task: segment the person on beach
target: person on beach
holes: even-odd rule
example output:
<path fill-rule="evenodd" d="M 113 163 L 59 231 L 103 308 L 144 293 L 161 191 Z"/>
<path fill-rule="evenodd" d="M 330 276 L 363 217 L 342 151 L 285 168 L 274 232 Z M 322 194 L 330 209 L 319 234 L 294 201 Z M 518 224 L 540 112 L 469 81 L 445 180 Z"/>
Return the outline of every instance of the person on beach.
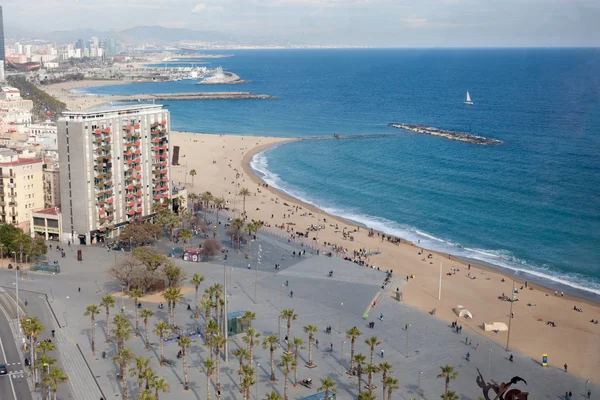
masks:
<path fill-rule="evenodd" d="M 564 372 L 568 372 L 568 366 L 566 362 L 564 365 Z"/>

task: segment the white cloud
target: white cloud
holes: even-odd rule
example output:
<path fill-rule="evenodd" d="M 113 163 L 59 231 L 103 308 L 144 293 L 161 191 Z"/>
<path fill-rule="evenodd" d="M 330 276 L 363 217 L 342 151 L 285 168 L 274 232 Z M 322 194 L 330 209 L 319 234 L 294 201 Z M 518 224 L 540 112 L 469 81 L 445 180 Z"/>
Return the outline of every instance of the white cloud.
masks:
<path fill-rule="evenodd" d="M 207 10 L 208 6 L 206 4 L 202 3 L 197 3 L 192 10 L 192 13 L 199 13 Z"/>

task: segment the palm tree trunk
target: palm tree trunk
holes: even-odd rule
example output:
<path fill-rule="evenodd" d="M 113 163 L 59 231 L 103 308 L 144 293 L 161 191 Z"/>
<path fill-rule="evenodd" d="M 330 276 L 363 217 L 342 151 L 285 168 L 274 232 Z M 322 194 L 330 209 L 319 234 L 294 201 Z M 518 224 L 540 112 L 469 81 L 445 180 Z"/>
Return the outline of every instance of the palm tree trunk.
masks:
<path fill-rule="evenodd" d="M 351 345 L 351 353 L 350 362 L 351 360 L 350 367 L 350 371 L 352 371 L 354 366 L 354 360 L 355 344 L 355 340 L 356 339 L 352 338 Z"/>
<path fill-rule="evenodd" d="M 138 310 L 138 308 L 136 303 L 135 310 L 135 333 L 136 337 L 138 337 L 140 336 L 139 329 Z M 135 302 L 137 303 L 137 301 Z"/>
<path fill-rule="evenodd" d="M 172 319 L 173 327 L 175 327 L 177 326 L 176 321 L 176 303 L 174 302 L 172 306 Z"/>
<path fill-rule="evenodd" d="M 248 250 L 247 254 L 247 258 L 250 259 L 251 243 L 250 233 L 249 232 L 248 242 L 248 246 L 247 250 Z"/>
<path fill-rule="evenodd" d="M 221 389 L 220 374 L 220 352 L 218 346 L 216 349 L 216 386 L 218 391 L 222 390 Z"/>
<path fill-rule="evenodd" d="M 56 390 L 53 391 L 53 400 L 57 400 L 57 387 Z"/>
<path fill-rule="evenodd" d="M 362 393 L 362 369 L 359 364 L 357 369 L 358 369 L 357 375 L 358 377 L 359 395 L 360 394 Z"/>
<path fill-rule="evenodd" d="M 373 388 L 373 374 L 372 370 L 369 370 L 368 379 L 368 384 L 369 390 L 372 390 Z"/>
<path fill-rule="evenodd" d="M 291 346 L 292 340 L 290 336 L 291 325 L 291 321 L 288 317 L 287 326 L 287 344 L 288 346 L 287 353 L 291 353 Z"/>
<path fill-rule="evenodd" d="M 92 352 L 95 356 L 95 322 L 93 317 L 92 316 L 91 323 L 91 332 L 92 336 L 91 341 L 92 348 Z"/>
<path fill-rule="evenodd" d="M 210 386 L 211 384 L 210 380 L 210 376 L 211 375 L 207 374 L 207 400 L 211 400 L 211 390 Z"/>
<path fill-rule="evenodd" d="M 164 339 L 162 335 L 160 338 L 160 346 L 161 356 L 160 365 L 163 366 L 164 364 Z"/>
<path fill-rule="evenodd" d="M 249 352 L 249 363 L 250 365 L 254 365 L 253 362 L 253 340 L 252 338 L 249 342 L 248 348 Z"/>
<path fill-rule="evenodd" d="M 309 360 L 308 365 L 312 365 L 313 364 L 312 361 L 312 340 L 309 339 Z M 289 337 L 288 338 L 289 340 Z"/>
<path fill-rule="evenodd" d="M 389 388 L 388 393 L 387 400 L 392 400 L 392 390 L 390 389 Z"/>
<path fill-rule="evenodd" d="M 110 343 L 110 315 L 108 307 L 106 309 L 106 328 L 107 326 L 106 335 L 106 343 Z"/>
<path fill-rule="evenodd" d="M 36 342 L 33 335 L 31 336 L 30 345 L 30 355 L 32 370 L 33 370 L 34 384 L 37 383 L 37 370 L 34 368 L 35 364 L 35 354 L 34 350 L 36 343 Z"/>
<path fill-rule="evenodd" d="M 128 392 L 127 387 L 126 377 L 123 366 L 121 366 L 121 382 L 123 390 L 123 397 L 121 397 L 125 400 L 127 400 L 128 396 Z"/>
<path fill-rule="evenodd" d="M 286 366 L 285 374 L 284 391 L 284 400 L 288 400 L 288 383 L 289 371 Z"/>
<path fill-rule="evenodd" d="M 216 211 L 216 237 L 218 240 L 219 234 L 219 209 L 217 206 Z"/>
<path fill-rule="evenodd" d="M 386 390 L 387 386 L 386 383 L 387 375 L 386 371 L 383 371 L 382 376 L 383 390 L 383 394 L 382 399 L 385 399 Z"/>
<path fill-rule="evenodd" d="M 145 333 L 146 349 L 148 350 L 150 349 L 149 334 L 148 327 L 148 323 L 147 318 L 144 322 L 145 326 Z"/>
<path fill-rule="evenodd" d="M 189 390 L 188 376 L 187 369 L 187 365 L 185 351 L 182 352 L 183 364 L 183 369 L 185 386 L 185 390 Z"/>
<path fill-rule="evenodd" d="M 272 381 L 276 381 L 275 374 L 274 356 L 274 352 L 275 348 L 272 346 L 270 346 L 270 353 L 271 371 L 271 375 L 270 380 Z"/>
<path fill-rule="evenodd" d="M 450 380 L 448 375 L 445 380 L 445 393 L 448 393 L 449 390 L 449 386 Z"/>

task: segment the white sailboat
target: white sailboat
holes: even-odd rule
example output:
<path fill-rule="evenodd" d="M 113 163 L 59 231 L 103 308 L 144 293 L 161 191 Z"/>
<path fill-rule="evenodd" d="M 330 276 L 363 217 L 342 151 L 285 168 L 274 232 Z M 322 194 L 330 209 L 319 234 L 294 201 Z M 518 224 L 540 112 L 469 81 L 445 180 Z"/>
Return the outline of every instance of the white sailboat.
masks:
<path fill-rule="evenodd" d="M 467 90 L 466 95 L 466 101 L 465 99 L 464 104 L 468 105 L 472 105 L 473 103 L 470 96 L 469 92 Z"/>

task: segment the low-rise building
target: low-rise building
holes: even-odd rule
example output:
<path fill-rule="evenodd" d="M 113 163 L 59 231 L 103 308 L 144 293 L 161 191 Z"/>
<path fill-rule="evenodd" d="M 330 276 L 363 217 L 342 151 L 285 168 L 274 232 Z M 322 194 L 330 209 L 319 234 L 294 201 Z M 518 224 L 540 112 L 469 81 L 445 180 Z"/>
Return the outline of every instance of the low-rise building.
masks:
<path fill-rule="evenodd" d="M 5 223 L 12 224 L 21 228 L 28 233 L 29 227 L 31 212 L 44 208 L 42 159 L 24 158 L 17 153 L 9 150 L 3 149 L 0 153 L 0 223 Z"/>
<path fill-rule="evenodd" d="M 60 179 L 59 166 L 57 162 L 52 163 L 50 160 L 45 160 L 43 167 L 43 177 L 44 199 L 44 207 L 47 208 L 60 207 L 61 203 L 60 198 Z"/>
<path fill-rule="evenodd" d="M 31 214 L 30 224 L 32 228 L 30 233 L 31 237 L 40 236 L 47 240 L 51 240 L 60 241 L 60 236 L 62 229 L 62 219 L 61 214 L 58 208 L 54 207 L 36 211 Z"/>

